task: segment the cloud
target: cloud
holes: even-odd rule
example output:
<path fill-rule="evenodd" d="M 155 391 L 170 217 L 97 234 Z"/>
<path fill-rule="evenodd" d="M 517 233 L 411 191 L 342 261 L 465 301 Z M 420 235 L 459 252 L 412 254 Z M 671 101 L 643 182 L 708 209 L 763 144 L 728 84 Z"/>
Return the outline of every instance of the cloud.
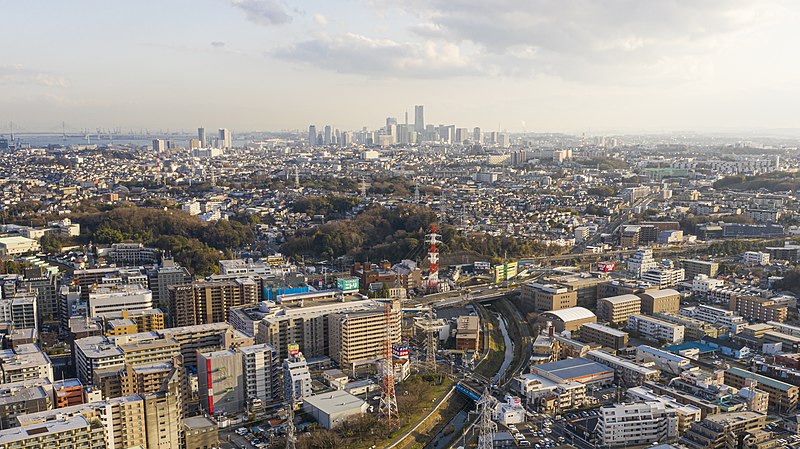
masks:
<path fill-rule="evenodd" d="M 247 20 L 259 25 L 266 26 L 279 25 L 287 23 L 292 20 L 291 16 L 287 14 L 283 6 L 276 0 L 232 0 L 231 4 L 245 12 Z"/>
<path fill-rule="evenodd" d="M 11 65 L 0 65 L 0 85 L 18 84 L 37 85 L 47 87 L 52 87 L 63 88 L 69 86 L 69 82 L 66 78 L 54 75 L 50 73 L 36 71 L 17 64 Z"/>
<path fill-rule="evenodd" d="M 313 19 L 318 25 L 325 26 L 329 23 L 327 17 L 321 14 L 313 14 Z"/>
<path fill-rule="evenodd" d="M 369 0 L 379 14 L 390 8 L 399 8 L 415 21 L 409 28 L 410 33 L 420 39 L 440 41 L 463 48 L 473 47 L 474 60 L 488 71 L 514 76 L 551 75 L 566 79 L 625 79 L 630 74 L 637 76 L 651 70 L 666 68 L 673 72 L 680 72 L 669 67 L 670 61 L 702 66 L 704 56 L 723 46 L 729 37 L 768 21 L 772 4 L 781 0 L 754 2 L 746 0 L 664 0 L 652 1 L 630 0 L 578 0 L 567 2 L 556 0 L 497 0 L 489 2 L 482 0 Z"/>
<path fill-rule="evenodd" d="M 423 42 L 403 42 L 387 39 L 375 39 L 353 33 L 332 36 L 323 34 L 316 38 L 268 52 L 268 55 L 290 61 L 313 66 L 341 73 L 362 74 L 371 76 L 388 77 L 433 78 L 477 74 L 478 72 L 469 57 L 465 56 L 457 45 L 444 42 L 427 41 Z"/>
<path fill-rule="evenodd" d="M 214 47 L 221 48 L 226 46 L 226 43 L 221 41 L 213 41 L 209 44 Z"/>

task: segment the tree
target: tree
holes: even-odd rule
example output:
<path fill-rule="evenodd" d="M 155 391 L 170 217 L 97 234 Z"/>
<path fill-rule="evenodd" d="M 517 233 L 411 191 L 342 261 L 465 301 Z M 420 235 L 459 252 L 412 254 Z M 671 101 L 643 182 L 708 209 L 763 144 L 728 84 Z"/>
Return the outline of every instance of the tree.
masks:
<path fill-rule="evenodd" d="M 42 248 L 45 253 L 60 253 L 63 246 L 63 242 L 58 236 L 53 233 L 45 233 L 40 239 L 40 244 Z"/>

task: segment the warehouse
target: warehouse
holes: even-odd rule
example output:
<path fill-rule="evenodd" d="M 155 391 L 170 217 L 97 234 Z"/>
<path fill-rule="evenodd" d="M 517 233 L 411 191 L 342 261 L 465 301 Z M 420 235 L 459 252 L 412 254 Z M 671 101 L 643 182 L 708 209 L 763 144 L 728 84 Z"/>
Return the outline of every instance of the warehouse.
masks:
<path fill-rule="evenodd" d="M 532 374 L 535 374 L 557 383 L 576 382 L 588 385 L 600 384 L 601 385 L 611 384 L 614 379 L 614 370 L 606 365 L 582 358 L 570 358 L 562 360 L 533 366 L 531 369 Z"/>
<path fill-rule="evenodd" d="M 328 429 L 330 429 L 342 421 L 352 416 L 364 414 L 367 410 L 368 404 L 354 395 L 341 390 L 309 396 L 304 398 L 303 409 L 317 420 L 319 424 Z"/>

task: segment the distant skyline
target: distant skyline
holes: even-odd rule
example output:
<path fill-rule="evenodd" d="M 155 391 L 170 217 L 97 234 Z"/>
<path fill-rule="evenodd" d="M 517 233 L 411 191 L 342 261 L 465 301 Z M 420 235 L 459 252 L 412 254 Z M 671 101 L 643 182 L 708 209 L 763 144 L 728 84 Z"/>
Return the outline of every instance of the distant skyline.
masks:
<path fill-rule="evenodd" d="M 62 120 L 69 130 L 100 128 L 194 130 L 198 128 L 267 131 L 321 129 L 328 123 L 340 129 L 379 128 L 388 116 L 414 119 L 414 105 L 425 105 L 425 123 L 516 132 L 614 132 L 723 131 L 800 128 L 800 62 L 796 57 L 796 42 L 800 42 L 800 4 L 789 0 L 658 0 L 578 0 L 567 2 L 540 0 L 326 0 L 192 0 L 123 2 L 73 1 L 5 2 L 1 2 L 4 14 L 0 68 L 0 134 L 7 134 L 10 120 L 18 131 L 60 131 Z"/>

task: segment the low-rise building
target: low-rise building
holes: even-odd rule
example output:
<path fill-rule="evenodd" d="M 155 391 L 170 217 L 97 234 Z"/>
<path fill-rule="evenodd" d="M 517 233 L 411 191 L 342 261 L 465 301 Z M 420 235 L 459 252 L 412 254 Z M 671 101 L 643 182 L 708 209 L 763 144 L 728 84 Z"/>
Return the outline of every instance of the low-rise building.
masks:
<path fill-rule="evenodd" d="M 355 396 L 342 390 L 338 390 L 331 392 L 323 393 L 306 397 L 303 403 L 303 410 L 307 413 L 315 418 L 320 425 L 327 429 L 330 429 L 348 418 L 366 413 L 368 406 L 366 402 Z"/>
<path fill-rule="evenodd" d="M 628 333 L 614 328 L 597 323 L 586 323 L 581 327 L 578 339 L 588 343 L 596 343 L 615 350 L 619 350 L 628 346 Z"/>
<path fill-rule="evenodd" d="M 643 315 L 631 315 L 628 319 L 627 328 L 632 331 L 636 332 L 644 338 L 648 340 L 673 344 L 681 343 L 684 339 L 684 328 L 682 325 L 670 323 L 656 318 Z"/>

